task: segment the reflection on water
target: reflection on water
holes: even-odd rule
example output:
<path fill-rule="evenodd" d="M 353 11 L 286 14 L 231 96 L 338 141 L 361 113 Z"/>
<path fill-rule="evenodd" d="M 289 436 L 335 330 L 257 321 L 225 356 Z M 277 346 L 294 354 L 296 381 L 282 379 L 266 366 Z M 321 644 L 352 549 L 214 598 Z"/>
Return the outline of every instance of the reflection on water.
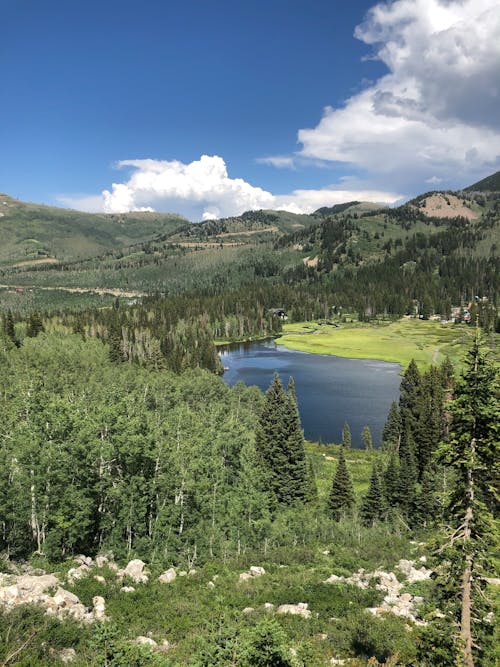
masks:
<path fill-rule="evenodd" d="M 344 421 L 348 422 L 351 429 L 353 446 L 361 446 L 361 432 L 366 423 L 370 427 L 375 446 L 379 446 L 382 429 L 392 401 L 399 399 L 400 365 L 372 360 L 363 360 L 312 354 L 289 350 L 271 340 L 261 342 L 235 344 L 220 349 L 223 366 L 228 368 L 222 377 L 230 387 L 240 380 L 249 385 L 256 385 L 266 392 L 274 373 L 278 372 L 282 381 L 286 385 L 290 376 L 294 378 L 302 422 L 306 438 L 313 440 L 320 440 L 325 443 L 340 442 Z"/>

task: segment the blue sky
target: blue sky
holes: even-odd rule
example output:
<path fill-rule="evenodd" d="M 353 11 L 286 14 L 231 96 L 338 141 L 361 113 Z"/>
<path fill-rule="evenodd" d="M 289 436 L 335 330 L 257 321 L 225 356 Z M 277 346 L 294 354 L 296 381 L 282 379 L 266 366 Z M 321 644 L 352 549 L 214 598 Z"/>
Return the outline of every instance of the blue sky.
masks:
<path fill-rule="evenodd" d="M 22 199 L 110 212 L 137 209 L 173 210 L 195 219 L 240 213 L 249 208 L 285 208 L 299 212 L 350 199 L 367 198 L 390 203 L 428 189 L 459 187 L 500 168 L 500 8 L 497 0 L 398 0 L 392 2 L 316 0 L 235 0 L 133 1 L 2 0 L 0 143 L 0 190 Z"/>

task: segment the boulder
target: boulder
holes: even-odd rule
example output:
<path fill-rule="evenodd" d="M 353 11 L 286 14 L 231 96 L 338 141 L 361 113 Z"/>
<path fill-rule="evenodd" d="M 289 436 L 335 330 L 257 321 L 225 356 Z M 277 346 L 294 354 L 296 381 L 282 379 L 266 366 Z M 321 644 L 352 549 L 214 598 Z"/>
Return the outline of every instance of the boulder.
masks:
<path fill-rule="evenodd" d="M 274 604 L 270 603 L 265 603 L 264 606 L 265 610 L 268 611 L 272 611 L 274 608 Z"/>
<path fill-rule="evenodd" d="M 132 640 L 132 643 L 142 645 L 147 645 L 153 648 L 157 646 L 157 642 L 151 638 L 146 636 L 138 636 L 136 639 Z"/>
<path fill-rule="evenodd" d="M 103 567 L 109 563 L 109 560 L 107 556 L 103 555 L 98 555 L 95 560 L 96 565 L 99 569 Z"/>
<path fill-rule="evenodd" d="M 101 621 L 105 619 L 105 601 L 103 597 L 99 596 L 94 596 L 92 601 L 93 603 L 93 614 L 95 619 Z"/>
<path fill-rule="evenodd" d="M 135 592 L 135 588 L 131 586 L 124 586 L 120 588 L 120 592 L 128 593 L 133 592 Z"/>
<path fill-rule="evenodd" d="M 174 568 L 170 568 L 167 570 L 158 577 L 158 580 L 162 583 L 170 583 L 175 580 L 177 576 L 176 572 Z"/>
<path fill-rule="evenodd" d="M 136 583 L 147 583 L 149 577 L 144 572 L 145 564 L 142 560 L 138 559 L 132 559 L 127 565 L 124 570 L 118 571 L 117 574 L 122 576 L 126 576 Z"/>
<path fill-rule="evenodd" d="M 299 615 L 305 618 L 309 618 L 311 616 L 311 612 L 308 608 L 308 603 L 299 603 L 297 604 L 284 604 L 279 606 L 277 610 L 277 614 L 284 614 Z"/>
<path fill-rule="evenodd" d="M 247 615 L 252 613 L 255 612 L 255 609 L 251 607 L 247 607 L 242 610 L 243 615 L 244 614 Z"/>
<path fill-rule="evenodd" d="M 100 575 L 94 575 L 94 580 L 102 584 L 106 584 L 106 581 L 104 577 Z"/>
<path fill-rule="evenodd" d="M 251 566 L 249 571 L 252 576 L 255 577 L 261 576 L 265 574 L 266 573 L 264 568 L 259 566 Z"/>

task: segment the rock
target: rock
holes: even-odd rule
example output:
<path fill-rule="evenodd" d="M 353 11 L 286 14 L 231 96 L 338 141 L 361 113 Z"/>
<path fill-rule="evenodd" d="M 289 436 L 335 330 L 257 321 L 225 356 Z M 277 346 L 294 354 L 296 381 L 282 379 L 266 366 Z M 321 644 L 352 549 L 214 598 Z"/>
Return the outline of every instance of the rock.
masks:
<path fill-rule="evenodd" d="M 249 571 L 252 576 L 255 577 L 261 576 L 265 574 L 266 573 L 264 568 L 259 566 L 251 566 Z"/>
<path fill-rule="evenodd" d="M 274 604 L 270 603 L 265 603 L 264 606 L 265 610 L 270 611 L 272 611 L 274 608 Z"/>
<path fill-rule="evenodd" d="M 178 573 L 179 578 L 180 577 L 184 577 L 187 576 L 188 573 L 185 571 L 183 570 Z"/>
<path fill-rule="evenodd" d="M 311 612 L 308 608 L 308 603 L 299 603 L 297 604 L 284 604 L 279 606 L 277 610 L 277 614 L 284 614 L 299 615 L 305 618 L 309 618 L 311 616 Z"/>
<path fill-rule="evenodd" d="M 106 584 L 106 581 L 104 577 L 100 575 L 94 575 L 93 579 L 102 584 Z"/>
<path fill-rule="evenodd" d="M 323 581 L 323 583 L 328 583 L 328 584 L 332 583 L 336 583 L 340 581 L 345 581 L 345 578 L 332 574 L 328 579 Z"/>
<path fill-rule="evenodd" d="M 105 601 L 103 597 L 99 596 L 94 596 L 92 601 L 93 603 L 93 614 L 95 619 L 101 621 L 105 619 Z"/>
<path fill-rule="evenodd" d="M 120 592 L 128 593 L 133 592 L 135 592 L 135 588 L 131 586 L 124 586 L 120 588 Z"/>
<path fill-rule="evenodd" d="M 246 615 L 255 612 L 255 609 L 251 607 L 247 607 L 242 610 L 242 613 Z"/>
<path fill-rule="evenodd" d="M 172 644 L 167 640 L 163 640 L 162 644 L 156 648 L 157 653 L 158 652 L 165 653 L 172 649 L 175 646 Z"/>
<path fill-rule="evenodd" d="M 345 665 L 347 661 L 345 659 L 335 658 L 331 658 L 330 663 L 332 665 Z"/>
<path fill-rule="evenodd" d="M 118 572 L 119 570 L 117 563 L 111 562 L 108 564 L 108 568 L 113 571 Z"/>
<path fill-rule="evenodd" d="M 328 550 L 324 550 L 322 553 L 323 555 L 328 556 L 332 553 Z"/>
<path fill-rule="evenodd" d="M 239 575 L 239 580 L 240 582 L 252 579 L 253 578 L 251 574 L 248 572 L 244 572 Z"/>
<path fill-rule="evenodd" d="M 64 648 L 59 650 L 53 649 L 49 649 L 50 655 L 56 659 L 56 660 L 65 664 L 68 664 L 72 662 L 76 659 L 76 653 L 75 649 L 71 648 Z"/>
<path fill-rule="evenodd" d="M 84 555 L 77 555 L 73 560 L 80 565 L 86 565 L 87 567 L 91 567 L 93 562 L 91 557 L 88 557 Z"/>
<path fill-rule="evenodd" d="M 169 568 L 169 569 L 159 576 L 158 579 L 161 583 L 170 583 L 176 579 L 177 575 L 177 574 L 174 568 Z"/>
<path fill-rule="evenodd" d="M 213 589 L 215 588 L 215 585 L 213 581 L 209 581 L 207 585 L 208 588 Z"/>
<path fill-rule="evenodd" d="M 39 594 L 50 588 L 56 587 L 60 584 L 58 578 L 52 574 L 44 574 L 39 576 L 33 575 L 22 575 L 16 578 L 16 583 L 21 595 L 28 593 Z"/>
<path fill-rule="evenodd" d="M 142 560 L 138 559 L 132 559 L 127 565 L 124 570 L 120 571 L 118 573 L 122 572 L 122 576 L 126 576 L 136 583 L 147 583 L 148 577 L 144 572 L 145 564 Z"/>
<path fill-rule="evenodd" d="M 132 640 L 132 643 L 142 645 L 147 645 L 153 648 L 153 647 L 157 647 L 157 645 L 156 641 L 149 637 L 145 636 L 138 636 L 136 639 Z"/>
<path fill-rule="evenodd" d="M 68 582 L 72 583 L 76 580 L 82 579 L 89 575 L 90 569 L 87 564 L 83 564 L 78 567 L 69 569 L 67 575 Z"/>
<path fill-rule="evenodd" d="M 190 569 L 188 572 L 188 576 L 195 576 L 197 573 L 196 569 Z"/>
<path fill-rule="evenodd" d="M 109 563 L 109 558 L 104 555 L 98 555 L 95 560 L 96 565 L 99 569 L 103 567 Z"/>
<path fill-rule="evenodd" d="M 70 607 L 76 604 L 80 604 L 80 601 L 78 597 L 72 593 L 62 588 L 58 588 L 52 599 L 57 606 L 62 608 L 66 607 Z"/>

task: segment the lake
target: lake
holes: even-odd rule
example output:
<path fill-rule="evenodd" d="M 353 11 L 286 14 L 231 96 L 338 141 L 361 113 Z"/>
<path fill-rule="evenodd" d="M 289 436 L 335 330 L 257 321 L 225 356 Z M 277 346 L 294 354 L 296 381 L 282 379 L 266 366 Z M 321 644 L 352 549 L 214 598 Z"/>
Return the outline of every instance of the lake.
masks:
<path fill-rule="evenodd" d="M 400 369 L 399 364 L 370 360 L 351 359 L 327 355 L 319 355 L 290 350 L 275 344 L 274 339 L 262 342 L 234 344 L 220 350 L 222 364 L 229 369 L 224 372 L 223 379 L 230 386 L 241 380 L 247 385 L 256 385 L 265 392 L 272 381 L 274 371 L 278 373 L 285 387 L 292 375 L 294 379 L 303 428 L 307 439 L 324 443 L 341 442 L 343 425 L 347 421 L 350 425 L 353 446 L 362 447 L 361 433 L 364 426 L 369 425 L 375 447 L 379 446 L 383 427 L 392 401 L 399 399 Z"/>

